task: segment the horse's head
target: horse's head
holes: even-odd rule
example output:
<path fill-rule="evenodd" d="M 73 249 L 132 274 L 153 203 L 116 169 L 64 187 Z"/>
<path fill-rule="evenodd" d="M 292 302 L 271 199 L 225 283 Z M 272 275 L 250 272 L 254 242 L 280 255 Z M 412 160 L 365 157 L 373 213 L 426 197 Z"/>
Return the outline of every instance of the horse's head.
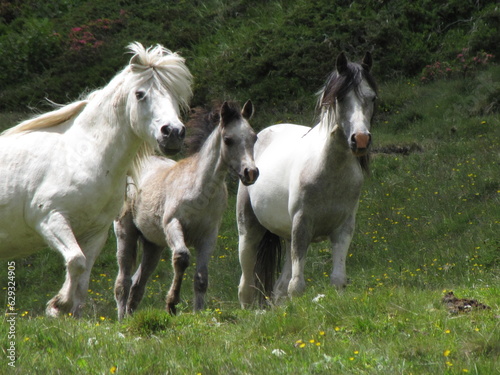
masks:
<path fill-rule="evenodd" d="M 222 128 L 221 136 L 223 141 L 222 148 L 222 156 L 225 162 L 229 165 L 230 169 L 237 173 L 241 182 L 247 186 L 255 183 L 259 175 L 259 171 L 255 164 L 254 157 L 254 145 L 257 139 L 256 135 L 248 121 L 253 114 L 253 107 L 252 102 L 248 100 L 241 111 L 233 104 L 224 102 L 220 110 L 220 125 Z"/>
<path fill-rule="evenodd" d="M 179 118 L 179 112 L 178 105 L 168 92 L 156 88 L 150 84 L 144 84 L 131 91 L 128 100 L 128 106 L 133 128 L 140 137 L 152 146 L 157 146 L 161 152 L 167 155 L 172 155 L 180 151 L 185 135 L 185 128 L 182 122 Z"/>
<path fill-rule="evenodd" d="M 131 77 L 129 81 L 127 104 L 128 114 L 130 118 L 132 127 L 137 135 L 150 145 L 157 148 L 165 154 L 170 155 L 180 151 L 185 135 L 185 128 L 179 117 L 179 106 L 187 107 L 191 94 L 191 84 L 192 76 L 184 63 L 184 59 L 160 46 L 154 48 L 146 49 L 137 43 L 130 46 L 131 50 L 135 53 L 130 62 L 130 69 Z"/>
<path fill-rule="evenodd" d="M 341 128 L 346 138 L 347 143 L 354 155 L 360 157 L 367 154 L 371 141 L 370 127 L 374 109 L 374 103 L 377 97 L 377 87 L 375 81 L 370 73 L 372 62 L 371 53 L 366 53 L 361 64 L 349 62 L 342 52 L 336 60 L 336 69 L 331 75 L 328 80 L 320 100 L 320 104 L 333 110 L 332 116 L 334 120 L 332 126 L 337 125 Z"/>

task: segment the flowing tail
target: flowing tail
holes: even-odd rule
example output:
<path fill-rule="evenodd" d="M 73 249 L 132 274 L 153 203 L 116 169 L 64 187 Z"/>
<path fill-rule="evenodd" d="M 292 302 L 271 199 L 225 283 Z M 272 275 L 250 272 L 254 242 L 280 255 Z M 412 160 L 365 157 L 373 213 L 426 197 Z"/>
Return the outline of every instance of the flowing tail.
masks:
<path fill-rule="evenodd" d="M 280 270 L 282 242 L 281 238 L 269 231 L 267 231 L 260 242 L 258 247 L 257 258 L 254 270 L 256 288 L 261 291 L 259 299 L 260 305 L 264 305 L 271 297 L 276 277 Z"/>

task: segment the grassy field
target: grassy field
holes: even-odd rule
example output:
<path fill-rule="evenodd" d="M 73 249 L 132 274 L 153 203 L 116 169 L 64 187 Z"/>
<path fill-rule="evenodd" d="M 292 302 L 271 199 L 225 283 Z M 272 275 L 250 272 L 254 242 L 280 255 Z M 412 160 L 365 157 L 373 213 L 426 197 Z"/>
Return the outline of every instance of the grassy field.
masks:
<path fill-rule="evenodd" d="M 15 259 L 16 303 L 16 322 L 12 326 L 6 317 L 0 326 L 1 348 L 0 373 L 25 374 L 262 374 L 500 374 L 500 137 L 500 120 L 497 112 L 488 112 L 493 91 L 499 90 L 500 68 L 494 67 L 472 79 L 441 81 L 426 85 L 404 80 L 381 86 L 379 108 L 373 125 L 374 147 L 371 175 L 366 181 L 358 213 L 357 230 L 351 247 L 347 266 L 350 285 L 340 294 L 327 284 L 332 262 L 327 242 L 310 247 L 306 266 L 307 290 L 303 296 L 267 310 L 240 310 L 237 298 L 239 270 L 233 193 L 219 236 L 218 248 L 210 264 L 211 277 L 206 310 L 198 314 L 191 314 L 192 268 L 188 269 L 178 316 L 170 317 L 162 309 L 171 274 L 168 251 L 154 275 L 138 313 L 122 323 L 117 322 L 112 288 L 116 274 L 115 243 L 112 234 L 93 271 L 84 318 L 47 319 L 43 314 L 46 302 L 61 288 L 64 277 L 62 258 L 49 249 L 23 259 Z M 453 315 L 441 301 L 444 292 L 451 290 L 460 298 L 474 298 L 491 308 Z M 16 367 L 10 367 L 8 356 L 11 328 L 15 328 Z M 5 307 L 7 303 L 8 264 L 4 260 L 0 272 Z M 17 121 L 18 114 L 3 114 L 2 121 Z M 312 112 L 297 120 L 311 124 Z"/>

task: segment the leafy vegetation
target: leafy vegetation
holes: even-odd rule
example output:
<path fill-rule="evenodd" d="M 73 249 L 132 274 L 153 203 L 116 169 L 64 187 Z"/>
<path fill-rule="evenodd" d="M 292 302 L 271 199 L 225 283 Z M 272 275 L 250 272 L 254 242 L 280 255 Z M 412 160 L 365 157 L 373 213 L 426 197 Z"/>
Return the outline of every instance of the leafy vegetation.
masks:
<path fill-rule="evenodd" d="M 45 303 L 60 289 L 64 279 L 63 260 L 50 249 L 16 261 L 16 368 L 9 368 L 5 355 L 0 362 L 1 373 L 38 374 L 52 373 L 119 374 L 252 374 L 266 372 L 276 374 L 389 374 L 394 373 L 417 374 L 498 374 L 500 366 L 500 174 L 500 122 L 499 118 L 500 70 L 493 44 L 500 34 L 491 32 L 498 23 L 498 11 L 492 2 L 449 1 L 444 6 L 421 0 L 412 3 L 372 1 L 364 8 L 359 3 L 294 0 L 289 2 L 237 1 L 159 2 L 109 1 L 96 3 L 61 0 L 48 3 L 7 1 L 0 9 L 4 22 L 0 36 L 0 64 L 4 64 L 13 25 L 21 18 L 44 19 L 60 34 L 52 52 L 56 58 L 38 72 L 24 69 L 20 62 L 15 84 L 1 80 L 0 106 L 10 112 L 0 113 L 0 121 L 6 128 L 24 117 L 15 111 L 42 99 L 45 93 L 54 100 L 75 98 L 83 88 L 103 84 L 126 62 L 122 47 L 132 39 L 148 44 L 159 42 L 183 53 L 197 79 L 195 104 L 226 96 L 243 101 L 250 97 L 261 101 L 252 124 L 259 128 L 277 120 L 312 124 L 314 94 L 331 68 L 331 61 L 341 48 L 358 57 L 367 49 L 374 48 L 375 74 L 380 84 L 378 107 L 373 123 L 374 148 L 370 177 L 366 180 L 357 218 L 357 228 L 347 263 L 350 284 L 342 294 L 329 287 L 332 257 L 325 242 L 310 247 L 306 267 L 307 290 L 303 296 L 266 310 L 241 310 L 237 300 L 239 273 L 236 226 L 234 216 L 235 195 L 231 196 L 212 261 L 206 311 L 192 315 L 192 266 L 188 270 L 177 317 L 169 317 L 164 311 L 164 300 L 172 274 L 168 251 L 153 276 L 137 314 L 121 323 L 117 322 L 112 289 L 116 275 L 115 241 L 112 233 L 92 272 L 88 301 L 82 319 L 49 319 L 44 316 Z M 437 73 L 424 84 L 421 79 L 436 62 L 460 68 L 458 56 L 465 47 L 469 64 L 484 52 L 495 56 L 473 69 L 448 75 Z M 476 299 L 492 308 L 452 315 L 441 302 L 443 291 L 453 290 L 457 296 Z M 96 37 L 70 53 L 70 31 L 74 36 L 89 32 Z M 6 319 L 0 326 L 1 347 L 7 354 L 9 326 Z M 1 288 L 7 289 L 7 265 L 0 267 Z M 320 46 L 326 36 L 315 32 L 315 27 L 328 31 L 329 41 Z M 28 33 L 24 19 L 17 32 L 21 35 Z M 36 37 L 52 39 L 52 34 L 40 32 Z M 230 181 L 233 194 L 237 185 Z"/>
<path fill-rule="evenodd" d="M 82 91 L 102 86 L 126 63 L 125 46 L 136 39 L 146 45 L 162 44 L 171 49 L 182 53 L 196 79 L 193 105 L 207 104 L 222 97 L 243 101 L 250 98 L 262 109 L 280 116 L 308 112 L 314 102 L 313 96 L 333 67 L 334 59 L 340 51 L 346 51 L 351 58 L 359 58 L 369 49 L 378 63 L 375 69 L 376 76 L 384 80 L 418 75 L 430 62 L 454 59 L 465 47 L 473 57 L 481 51 L 494 54 L 500 42 L 500 11 L 495 0 L 478 2 L 455 0 L 437 4 L 429 0 L 407 1 L 313 1 L 301 0 L 281 1 L 215 0 L 166 2 L 158 0 L 128 1 L 111 0 L 96 2 L 91 1 L 55 0 L 47 4 L 31 1 L 10 0 L 2 3 L 0 10 L 0 85 L 0 110 L 17 110 L 40 105 L 45 97 L 60 103 L 76 99 Z"/>

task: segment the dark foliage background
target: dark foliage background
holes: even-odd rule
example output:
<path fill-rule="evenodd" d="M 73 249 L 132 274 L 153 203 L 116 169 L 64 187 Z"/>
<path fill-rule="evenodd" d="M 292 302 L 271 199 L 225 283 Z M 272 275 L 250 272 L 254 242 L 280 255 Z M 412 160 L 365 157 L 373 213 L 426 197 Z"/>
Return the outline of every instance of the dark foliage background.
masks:
<path fill-rule="evenodd" d="M 148 46 L 159 43 L 183 55 L 195 78 L 195 96 L 192 105 L 207 104 L 216 99 L 233 99 L 243 101 L 250 97 L 261 111 L 285 113 L 300 113 L 310 110 L 314 102 L 314 94 L 332 69 L 334 60 L 340 51 L 345 51 L 351 59 L 360 59 L 365 51 L 372 51 L 375 62 L 375 73 L 379 81 L 418 76 L 427 65 L 440 60 L 453 60 L 466 47 L 472 56 L 481 51 L 492 53 L 497 60 L 500 53 L 495 53 L 500 43 L 500 9 L 496 0 L 450 0 L 446 1 L 424 0 L 366 0 L 362 1 L 300 0 L 278 1 L 250 0 L 193 0 L 189 1 L 141 0 L 107 0 L 99 1 L 55 0 L 42 2 L 33 0 L 0 0 L 0 111 L 25 110 L 29 107 L 43 107 L 44 97 L 63 104 L 74 100 L 83 92 L 105 85 L 128 61 L 125 48 L 131 41 L 139 41 Z"/>

